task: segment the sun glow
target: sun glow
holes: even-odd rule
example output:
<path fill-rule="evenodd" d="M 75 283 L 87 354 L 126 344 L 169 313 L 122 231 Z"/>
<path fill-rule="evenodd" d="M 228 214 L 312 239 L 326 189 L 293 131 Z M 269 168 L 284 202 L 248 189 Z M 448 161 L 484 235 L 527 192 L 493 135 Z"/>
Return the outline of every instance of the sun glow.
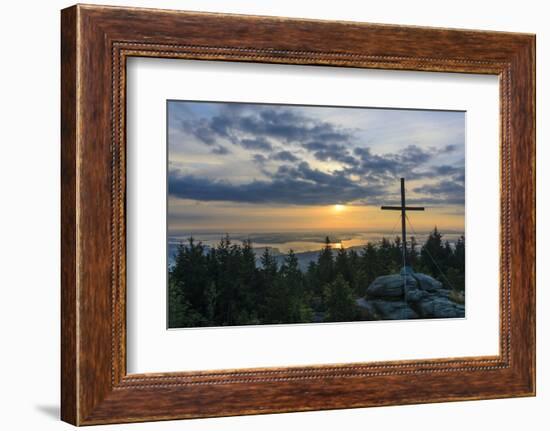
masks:
<path fill-rule="evenodd" d="M 340 204 L 337 204 L 333 206 L 333 210 L 338 213 L 343 211 L 345 208 L 345 206 Z"/>

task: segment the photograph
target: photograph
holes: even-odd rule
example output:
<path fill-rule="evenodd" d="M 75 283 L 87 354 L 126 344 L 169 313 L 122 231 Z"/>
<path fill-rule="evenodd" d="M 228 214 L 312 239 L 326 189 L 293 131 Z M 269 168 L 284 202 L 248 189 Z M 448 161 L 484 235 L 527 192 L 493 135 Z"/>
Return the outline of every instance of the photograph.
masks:
<path fill-rule="evenodd" d="M 168 328 L 179 328 L 422 319 L 465 318 L 465 112 L 435 110 L 167 100 L 167 273 Z"/>

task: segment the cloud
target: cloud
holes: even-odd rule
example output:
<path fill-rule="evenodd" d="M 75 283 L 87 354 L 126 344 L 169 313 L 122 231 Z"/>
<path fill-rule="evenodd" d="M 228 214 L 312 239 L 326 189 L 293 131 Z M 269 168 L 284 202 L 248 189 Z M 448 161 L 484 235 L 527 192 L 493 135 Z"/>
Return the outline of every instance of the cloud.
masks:
<path fill-rule="evenodd" d="M 337 127 L 331 123 L 308 117 L 285 107 L 259 106 L 253 105 L 255 109 L 246 109 L 236 104 L 224 104 L 217 114 L 207 118 L 181 120 L 180 125 L 183 130 L 207 145 L 213 145 L 219 140 L 227 140 L 246 149 L 256 149 L 268 151 L 272 149 L 271 139 L 281 142 L 301 144 L 305 142 L 315 141 L 322 142 L 347 142 L 350 138 L 352 131 Z"/>
<path fill-rule="evenodd" d="M 444 154 L 455 152 L 457 149 L 458 151 L 458 145 L 454 144 L 451 144 L 447 145 L 440 150 L 441 153 Z"/>
<path fill-rule="evenodd" d="M 209 121 L 203 118 L 200 119 L 183 120 L 181 122 L 182 129 L 188 133 L 194 136 L 202 142 L 207 145 L 214 145 L 217 140 L 217 133 L 213 130 Z"/>
<path fill-rule="evenodd" d="M 368 181 L 386 184 L 400 177 L 404 177 L 411 180 L 427 179 L 455 175 L 462 173 L 464 169 L 463 162 L 460 166 L 456 166 L 442 165 L 444 166 L 433 165 L 434 160 L 438 152 L 430 148 L 426 149 L 420 147 L 416 145 L 409 145 L 402 150 L 396 153 L 378 154 L 373 153 L 369 147 L 358 147 L 354 149 L 354 155 L 360 159 L 355 165 L 351 164 L 348 172 L 358 175 Z"/>
<path fill-rule="evenodd" d="M 352 156 L 348 148 L 342 144 L 322 142 L 323 141 L 311 141 L 303 144 L 303 147 L 312 152 L 315 158 L 321 161 L 337 161 L 349 165 L 356 165 L 359 161 L 354 157 Z"/>
<path fill-rule="evenodd" d="M 225 147 L 220 145 L 211 150 L 211 153 L 219 155 L 225 155 L 231 153 L 231 151 Z"/>
<path fill-rule="evenodd" d="M 463 166 L 440 165 L 433 168 L 433 172 L 437 175 L 455 175 L 464 174 L 464 166 Z"/>
<path fill-rule="evenodd" d="M 214 180 L 187 175 L 173 170 L 169 172 L 169 194 L 174 197 L 204 201 L 227 201 L 249 203 L 262 203 L 304 205 L 327 205 L 350 202 L 376 195 L 381 191 L 372 189 L 351 180 L 340 171 L 332 173 L 327 173 L 311 168 L 307 163 L 303 162 L 296 167 L 285 165 L 281 166 L 271 180 L 256 180 L 243 184 L 233 184 L 226 181 Z"/>
<path fill-rule="evenodd" d="M 284 151 L 280 151 L 276 153 L 273 154 L 272 157 L 274 160 L 290 162 L 294 162 L 299 160 L 298 157 L 297 157 L 290 152 L 291 151 Z"/>
<path fill-rule="evenodd" d="M 260 154 L 254 154 L 252 158 L 253 161 L 258 164 L 261 165 L 265 164 L 268 160 L 264 155 Z"/>
<path fill-rule="evenodd" d="M 448 204 L 464 204 L 465 194 L 464 184 L 458 181 L 448 180 L 444 179 L 434 184 L 428 184 L 414 188 L 413 192 L 428 196 L 424 198 L 424 202 L 428 201 L 435 202 L 444 202 Z M 423 197 L 417 200 L 422 201 Z"/>
<path fill-rule="evenodd" d="M 249 139 L 242 139 L 240 142 L 241 146 L 242 146 L 247 149 L 260 150 L 270 151 L 272 150 L 272 146 L 265 138 L 261 137 L 255 137 L 257 138 Z"/>
<path fill-rule="evenodd" d="M 421 148 L 416 145 L 409 145 L 402 150 L 396 158 L 399 163 L 404 166 L 411 167 L 415 167 L 424 163 L 428 161 L 433 157 L 433 152 L 425 150 Z"/>

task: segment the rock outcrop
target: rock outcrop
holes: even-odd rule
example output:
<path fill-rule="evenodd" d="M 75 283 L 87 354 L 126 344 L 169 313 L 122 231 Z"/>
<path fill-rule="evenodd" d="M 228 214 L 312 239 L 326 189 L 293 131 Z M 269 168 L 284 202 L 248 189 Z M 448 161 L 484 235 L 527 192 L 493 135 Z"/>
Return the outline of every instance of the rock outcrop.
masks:
<path fill-rule="evenodd" d="M 365 297 L 358 300 L 357 305 L 363 309 L 368 315 L 377 320 L 393 320 L 427 318 L 457 318 L 465 316 L 464 305 L 454 302 L 450 297 L 451 290 L 446 288 L 438 281 L 432 277 L 421 273 L 416 273 L 409 267 L 404 267 L 399 274 L 395 274 L 377 277 L 367 288 Z"/>

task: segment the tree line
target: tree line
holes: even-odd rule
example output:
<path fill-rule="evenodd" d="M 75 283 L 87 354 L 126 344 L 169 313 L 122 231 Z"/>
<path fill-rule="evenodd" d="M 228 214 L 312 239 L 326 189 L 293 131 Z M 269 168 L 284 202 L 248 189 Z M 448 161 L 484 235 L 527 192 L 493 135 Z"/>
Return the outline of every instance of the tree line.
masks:
<path fill-rule="evenodd" d="M 208 247 L 192 238 L 178 245 L 173 265 L 169 268 L 168 297 L 168 323 L 170 328 L 264 324 L 352 321 L 364 319 L 354 301 L 365 294 L 365 290 L 376 277 L 399 272 L 403 264 L 401 241 L 398 236 L 393 240 L 383 238 L 378 244 L 368 243 L 361 250 L 340 248 L 333 250 L 328 236 L 316 260 L 309 263 L 306 271 L 301 271 L 296 254 L 291 249 L 280 264 L 269 249 L 265 249 L 258 262 L 251 241 L 247 240 L 240 244 L 232 242 L 227 234 L 215 247 Z M 410 264 L 415 271 L 431 275 L 459 294 L 464 292 L 465 254 L 465 239 L 462 235 L 452 248 L 449 242 L 443 240 L 443 235 L 435 228 L 420 248 L 414 236 L 407 243 L 407 253 Z"/>

